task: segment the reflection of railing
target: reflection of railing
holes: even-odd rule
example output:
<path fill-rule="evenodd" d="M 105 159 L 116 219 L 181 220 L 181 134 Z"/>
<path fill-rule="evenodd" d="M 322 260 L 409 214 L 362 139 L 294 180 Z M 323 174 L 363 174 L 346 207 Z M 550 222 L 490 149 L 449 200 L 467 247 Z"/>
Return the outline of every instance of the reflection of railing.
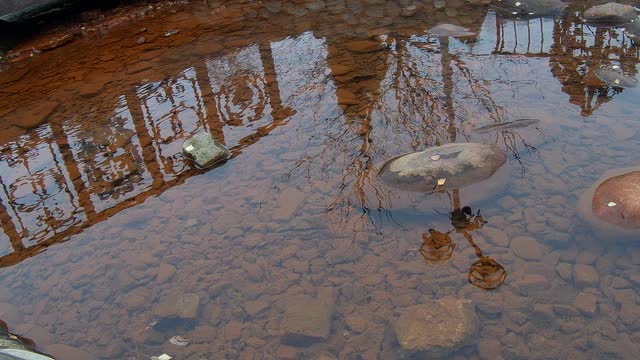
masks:
<path fill-rule="evenodd" d="M 0 268 L 14 265 L 45 250 L 48 246 L 60 242 L 94 224 L 102 221 L 125 209 L 141 203 L 148 197 L 180 184 L 198 172 L 187 165 L 181 154 L 182 141 L 198 131 L 208 131 L 224 143 L 224 126 L 239 127 L 247 124 L 228 121 L 230 114 L 221 110 L 222 98 L 232 99 L 234 88 L 226 86 L 237 79 L 218 79 L 205 67 L 199 66 L 185 70 L 176 79 L 147 84 L 117 99 L 116 112 L 105 121 L 76 123 L 70 120 L 60 123 L 46 124 L 15 142 L 5 145 L 0 156 L 0 186 L 0 220 L 3 231 L 9 239 L 13 252 L 0 257 Z M 252 106 L 238 108 L 234 116 L 242 118 L 242 111 L 250 112 L 254 116 L 248 122 L 264 119 L 259 125 L 242 131 L 242 136 L 231 149 L 234 156 L 276 128 L 286 123 L 285 118 L 294 112 L 282 107 L 270 45 L 248 48 L 256 50 L 257 57 L 252 65 L 250 82 L 259 86 L 251 91 Z M 269 117 L 260 112 L 266 108 L 270 109 Z M 245 75 L 240 81 L 248 81 Z M 206 73 L 209 81 L 202 78 Z"/>

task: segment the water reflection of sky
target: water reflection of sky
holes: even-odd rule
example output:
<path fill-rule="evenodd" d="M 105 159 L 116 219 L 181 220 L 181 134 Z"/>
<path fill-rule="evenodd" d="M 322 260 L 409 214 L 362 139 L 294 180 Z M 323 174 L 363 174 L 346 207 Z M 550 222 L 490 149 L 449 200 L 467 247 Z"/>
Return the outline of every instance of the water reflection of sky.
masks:
<path fill-rule="evenodd" d="M 557 77 L 570 102 L 581 107 L 582 115 L 588 115 L 619 92 L 610 88 L 592 89 L 575 80 L 587 75 L 604 62 L 619 61 L 625 69 L 636 65 L 631 42 L 620 29 L 601 29 L 579 23 L 572 18 L 549 17 L 526 20 L 506 20 L 489 11 L 480 26 L 478 39 L 470 42 L 450 39 L 445 49 L 423 33 L 409 36 L 385 35 L 378 38 L 386 49 L 379 54 L 346 55 L 342 42 L 331 38 L 318 37 L 311 31 L 273 41 L 261 41 L 206 59 L 164 79 L 143 83 L 115 97 L 112 111 L 97 110 L 70 117 L 61 122 L 44 125 L 4 145 L 0 162 L 3 188 L 0 197 L 4 210 L 3 237 L 8 237 L 15 251 L 52 239 L 62 239 L 80 228 L 102 220 L 124 208 L 140 203 L 150 194 L 178 183 L 194 173 L 180 152 L 182 142 L 196 132 L 207 131 L 238 152 L 288 122 L 307 122 L 340 132 L 342 121 L 359 123 L 363 145 L 356 149 L 360 154 L 382 156 L 380 149 L 399 142 L 407 134 L 412 140 L 406 151 L 451 138 L 453 125 L 464 139 L 469 137 L 468 131 L 473 125 L 502 121 L 509 117 L 530 116 L 531 104 L 544 99 L 545 87 L 556 86 L 551 77 Z M 346 64 L 359 67 L 359 77 L 347 80 L 332 77 L 332 68 Z M 357 116 L 336 104 L 345 102 L 344 93 L 356 96 L 360 112 Z M 509 93 L 530 97 L 529 105 L 516 101 L 496 104 L 491 97 L 509 98 Z M 343 154 L 350 151 L 343 145 L 333 149 Z M 581 60 L 577 65 L 567 63 L 569 57 Z M 364 124 L 362 116 L 378 126 Z M 448 71 L 444 66 L 450 66 L 450 77 L 442 75 Z M 452 110 L 441 104 L 451 101 Z M 522 55 L 533 59 L 525 61 L 518 59 Z M 323 119 L 333 119 L 331 123 L 321 124 Z"/>

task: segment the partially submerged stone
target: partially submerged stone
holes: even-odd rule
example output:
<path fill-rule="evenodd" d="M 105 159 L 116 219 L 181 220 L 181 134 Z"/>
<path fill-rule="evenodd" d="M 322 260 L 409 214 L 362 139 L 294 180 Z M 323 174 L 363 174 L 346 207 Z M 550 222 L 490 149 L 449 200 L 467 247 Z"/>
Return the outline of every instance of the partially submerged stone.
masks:
<path fill-rule="evenodd" d="M 507 158 L 505 152 L 495 145 L 472 143 L 455 143 L 431 148 L 426 150 L 397 157 L 386 162 L 377 174 L 377 178 L 385 184 L 398 189 L 421 192 L 432 192 L 436 190 L 449 190 L 458 189 L 489 178 L 505 163 Z M 439 180 L 447 180 L 442 183 L 439 187 Z"/>
<path fill-rule="evenodd" d="M 470 300 L 463 300 L 448 296 L 430 303 L 415 305 L 403 309 L 399 318 L 394 325 L 397 340 L 403 349 L 415 355 L 427 357 L 435 357 L 450 354 L 457 349 L 469 343 L 475 335 L 478 329 L 478 320 Z"/>
<path fill-rule="evenodd" d="M 281 325 L 282 329 L 282 343 L 295 346 L 308 346 L 316 342 L 322 341 L 327 339 L 330 333 L 332 320 L 334 309 L 333 303 L 324 299 L 318 299 L 308 296 L 296 296 L 288 300 L 285 311 L 285 315 Z"/>
<path fill-rule="evenodd" d="M 193 159 L 197 166 L 201 168 L 205 168 L 228 159 L 230 155 L 229 151 L 221 144 L 214 139 L 209 133 L 201 132 L 186 141 L 183 145 L 183 151 L 187 157 Z"/>
<path fill-rule="evenodd" d="M 505 18 L 529 18 L 545 16 L 561 13 L 566 6 L 566 4 L 559 0 L 494 0 L 491 4 L 495 11 Z"/>
<path fill-rule="evenodd" d="M 519 119 L 511 121 L 501 123 L 497 123 L 483 126 L 474 128 L 473 131 L 477 133 L 487 133 L 497 131 L 508 130 L 510 129 L 523 128 L 537 124 L 541 121 L 537 119 L 532 119 L 522 118 L 524 119 Z"/>
<path fill-rule="evenodd" d="M 475 33 L 469 29 L 464 27 L 452 24 L 444 23 L 446 24 L 439 24 L 428 30 L 428 34 L 432 36 L 439 37 L 471 37 L 475 35 Z"/>
<path fill-rule="evenodd" d="M 638 86 L 638 81 L 635 77 L 624 74 L 621 69 L 618 65 L 609 65 L 611 66 L 602 67 L 596 70 L 595 73 L 598 78 L 609 85 L 624 88 L 632 88 Z"/>
<path fill-rule="evenodd" d="M 590 188 L 584 192 L 580 198 L 578 208 L 580 214 L 592 227 L 597 236 L 604 240 L 637 240 L 640 235 L 640 168 L 628 168 L 608 171 Z"/>
<path fill-rule="evenodd" d="M 620 24 L 636 19 L 638 15 L 634 7 L 629 5 L 612 2 L 602 5 L 594 6 L 585 11 L 582 17 L 589 22 L 615 23 Z"/>

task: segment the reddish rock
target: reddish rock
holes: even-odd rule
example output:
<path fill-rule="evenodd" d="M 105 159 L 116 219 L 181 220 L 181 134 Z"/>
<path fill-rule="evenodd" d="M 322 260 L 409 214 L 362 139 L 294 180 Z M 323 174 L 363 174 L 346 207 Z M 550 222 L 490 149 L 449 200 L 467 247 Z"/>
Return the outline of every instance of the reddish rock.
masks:
<path fill-rule="evenodd" d="M 165 263 L 163 263 L 159 266 L 157 275 L 155 280 L 157 284 L 162 284 L 170 280 L 174 275 L 176 271 L 175 267 L 172 265 Z"/>
<path fill-rule="evenodd" d="M 591 316 L 596 312 L 597 298 L 594 294 L 582 292 L 583 293 L 578 294 L 575 300 L 575 308 L 579 310 L 584 314 Z"/>
<path fill-rule="evenodd" d="M 525 236 L 520 236 L 513 239 L 510 245 L 515 255 L 523 259 L 528 260 L 534 260 L 536 261 L 541 260 L 544 255 L 544 250 L 537 240 L 531 237 Z"/>
<path fill-rule="evenodd" d="M 377 51 L 383 48 L 380 43 L 371 41 L 364 40 L 356 41 L 351 41 L 344 44 L 345 48 L 351 51 L 359 53 L 367 53 Z"/>
<path fill-rule="evenodd" d="M 44 352 L 51 355 L 57 359 L 72 360 L 92 360 L 96 358 L 87 352 L 83 350 L 66 345 L 62 344 L 53 344 L 45 347 Z"/>
<path fill-rule="evenodd" d="M 317 299 L 306 296 L 296 296 L 289 299 L 286 306 L 285 315 L 281 325 L 281 331 L 283 335 L 282 341 L 286 344 L 298 346 L 307 346 L 315 342 L 326 340 L 329 336 L 334 309 L 333 304 L 321 299 Z"/>
<path fill-rule="evenodd" d="M 582 287 L 596 287 L 599 282 L 599 274 L 593 266 L 589 265 L 580 264 L 576 264 L 574 267 L 574 280 L 577 286 Z"/>
<path fill-rule="evenodd" d="M 590 223 L 597 236 L 603 240 L 636 240 L 640 232 L 640 170 L 636 168 L 628 168 L 608 171 L 590 188 L 581 195 L 578 209 L 583 218 Z"/>

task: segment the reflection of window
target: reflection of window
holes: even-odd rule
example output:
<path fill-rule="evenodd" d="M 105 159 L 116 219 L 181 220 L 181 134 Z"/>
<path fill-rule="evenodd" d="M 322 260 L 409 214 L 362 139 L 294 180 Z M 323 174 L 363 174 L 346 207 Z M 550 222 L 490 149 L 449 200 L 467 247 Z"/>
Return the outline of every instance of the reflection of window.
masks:
<path fill-rule="evenodd" d="M 151 179 L 143 161 L 141 146 L 124 95 L 118 99 L 117 107 L 113 116 L 104 118 L 97 118 L 90 121 L 68 121 L 63 125 L 74 159 L 78 164 L 82 180 L 88 190 L 91 201 L 96 211 L 100 212 L 140 193 L 151 186 Z"/>
<path fill-rule="evenodd" d="M 41 241 L 74 225 L 84 221 L 85 217 L 79 206 L 77 196 L 74 192 L 70 177 L 65 168 L 60 151 L 54 139 L 49 125 L 43 125 L 34 132 L 21 137 L 15 142 L 7 144 L 0 156 L 0 165 L 1 183 L 0 200 L 20 237 L 27 241 Z"/>
<path fill-rule="evenodd" d="M 189 68 L 181 73 L 177 78 L 169 80 L 143 85 L 137 89 L 137 94 L 141 101 L 146 124 L 154 146 L 165 180 L 169 180 L 185 170 L 187 166 L 181 156 L 183 140 L 200 131 L 209 131 L 204 120 L 207 116 L 194 68 Z"/>

